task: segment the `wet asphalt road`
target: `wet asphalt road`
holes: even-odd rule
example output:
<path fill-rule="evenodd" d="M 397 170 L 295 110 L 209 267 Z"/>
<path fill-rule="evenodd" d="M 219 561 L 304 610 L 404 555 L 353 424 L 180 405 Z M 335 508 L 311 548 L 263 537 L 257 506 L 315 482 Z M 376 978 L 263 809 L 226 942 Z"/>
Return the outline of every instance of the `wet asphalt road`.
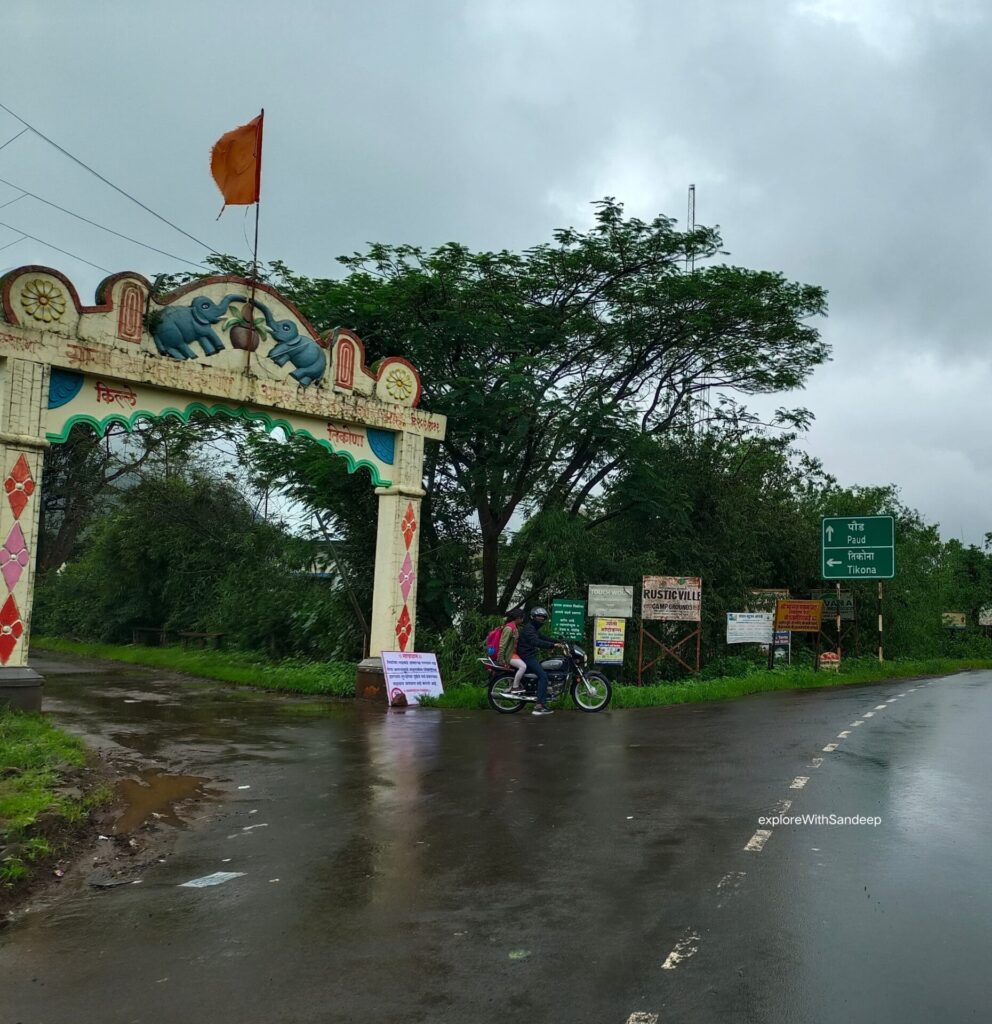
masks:
<path fill-rule="evenodd" d="M 214 793 L 137 884 L 96 891 L 80 880 L 0 934 L 0 1021 L 26 1024 L 396 1022 L 555 1022 L 607 1024 L 641 1021 L 921 1022 L 986 1020 L 992 1003 L 992 891 L 987 880 L 992 839 L 989 728 L 992 718 L 992 673 L 972 673 L 934 681 L 757 696 L 734 702 L 587 715 L 564 711 L 546 719 L 475 712 L 396 710 L 290 700 L 159 680 L 152 673 L 123 669 L 49 677 L 46 706 L 66 725 L 112 752 L 135 751 L 170 768 L 208 778 Z M 758 818 L 779 809 L 791 799 L 787 813 L 882 817 L 880 826 L 776 825 L 762 837 Z M 179 884 L 220 870 L 245 874 L 213 888 L 180 888 Z"/>

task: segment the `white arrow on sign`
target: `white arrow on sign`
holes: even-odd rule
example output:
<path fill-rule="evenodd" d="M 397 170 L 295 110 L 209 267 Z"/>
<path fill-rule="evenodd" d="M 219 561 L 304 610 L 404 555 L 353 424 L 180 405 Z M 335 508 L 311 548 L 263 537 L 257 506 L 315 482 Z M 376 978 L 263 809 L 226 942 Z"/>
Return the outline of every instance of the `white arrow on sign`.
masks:
<path fill-rule="evenodd" d="M 836 560 L 831 558 L 827 560 L 827 564 L 829 567 L 838 566 L 843 564 L 843 560 Z"/>
<path fill-rule="evenodd" d="M 832 538 L 834 530 L 832 526 L 828 525 L 825 530 L 827 537 L 828 542 L 832 542 Z"/>

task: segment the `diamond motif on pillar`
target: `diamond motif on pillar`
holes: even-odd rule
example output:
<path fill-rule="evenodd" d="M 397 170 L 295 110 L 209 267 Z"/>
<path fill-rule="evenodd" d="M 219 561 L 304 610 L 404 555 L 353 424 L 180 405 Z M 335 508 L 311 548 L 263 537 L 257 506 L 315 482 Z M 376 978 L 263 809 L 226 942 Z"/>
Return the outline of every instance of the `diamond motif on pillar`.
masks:
<path fill-rule="evenodd" d="M 30 468 L 24 454 L 21 454 L 4 482 L 4 488 L 15 519 L 19 518 L 35 488 L 35 483 L 31 474 Z"/>
<path fill-rule="evenodd" d="M 403 596 L 404 602 L 407 602 L 415 579 L 415 572 L 409 552 L 408 552 L 400 571 L 398 578 L 401 592 Z"/>
<path fill-rule="evenodd" d="M 19 611 L 12 595 L 7 598 L 0 612 L 0 663 L 6 665 L 24 630 Z"/>
<path fill-rule="evenodd" d="M 15 524 L 0 550 L 0 571 L 10 591 L 14 589 L 29 561 L 29 554 L 26 541 L 22 530 L 19 524 Z"/>
<path fill-rule="evenodd" d="M 413 628 L 408 608 L 405 604 L 396 625 L 395 630 L 399 646 L 401 652 L 405 651 Z"/>
<path fill-rule="evenodd" d="M 401 530 L 404 536 L 406 547 L 408 551 L 417 528 L 417 524 L 412 504 L 413 502 L 409 503 L 401 525 Z"/>

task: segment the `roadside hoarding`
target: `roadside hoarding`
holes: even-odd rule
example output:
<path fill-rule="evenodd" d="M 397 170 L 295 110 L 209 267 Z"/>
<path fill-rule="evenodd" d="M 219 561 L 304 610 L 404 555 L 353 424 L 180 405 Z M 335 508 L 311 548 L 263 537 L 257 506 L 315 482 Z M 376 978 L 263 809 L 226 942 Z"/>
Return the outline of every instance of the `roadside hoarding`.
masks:
<path fill-rule="evenodd" d="M 583 642 L 585 638 L 585 627 L 586 607 L 584 602 L 580 600 L 562 599 L 553 599 L 551 605 L 551 632 L 553 636 L 577 642 Z"/>
<path fill-rule="evenodd" d="M 699 622 L 701 618 L 701 591 L 702 581 L 700 577 L 645 576 L 643 579 L 641 612 L 642 620 Z"/>
<path fill-rule="evenodd" d="M 773 630 L 773 612 L 727 612 L 726 644 L 749 643 L 768 644 L 772 642 Z"/>
<path fill-rule="evenodd" d="M 946 628 L 957 630 L 964 630 L 967 626 L 967 620 L 966 613 L 960 612 L 944 612 L 942 615 L 942 625 Z"/>
<path fill-rule="evenodd" d="M 837 616 L 838 599 L 836 589 L 812 590 L 810 597 L 815 600 L 821 600 L 823 604 L 823 616 L 825 620 L 835 620 Z M 840 617 L 842 621 L 853 621 L 855 617 L 854 595 L 852 591 L 842 590 L 840 594 Z"/>
<path fill-rule="evenodd" d="M 992 606 L 986 606 L 979 610 L 978 624 L 984 627 L 988 627 L 992 626 Z"/>
<path fill-rule="evenodd" d="M 804 600 L 777 601 L 775 616 L 775 629 L 799 632 L 819 633 L 821 627 L 823 606 L 822 601 Z"/>
<path fill-rule="evenodd" d="M 624 658 L 625 634 L 625 619 L 621 617 L 596 617 L 594 627 L 594 661 L 599 664 L 622 665 Z"/>
<path fill-rule="evenodd" d="M 633 598 L 634 588 L 630 586 L 600 585 L 590 584 L 588 588 L 588 615 L 615 618 L 631 618 L 633 614 Z"/>
<path fill-rule="evenodd" d="M 765 611 L 774 612 L 776 602 L 780 600 L 788 600 L 790 596 L 789 590 L 785 588 L 752 588 L 747 610 L 752 611 Z"/>
<path fill-rule="evenodd" d="M 421 696 L 437 697 L 444 693 L 436 656 L 432 653 L 410 652 L 382 652 L 381 657 L 385 676 L 387 699 L 391 706 L 419 705 Z"/>

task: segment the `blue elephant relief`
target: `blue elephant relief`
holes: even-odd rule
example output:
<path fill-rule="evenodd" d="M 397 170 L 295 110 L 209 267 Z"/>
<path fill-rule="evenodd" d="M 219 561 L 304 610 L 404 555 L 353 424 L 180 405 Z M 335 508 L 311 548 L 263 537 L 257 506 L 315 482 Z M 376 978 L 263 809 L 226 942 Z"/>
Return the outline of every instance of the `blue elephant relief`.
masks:
<path fill-rule="evenodd" d="M 226 295 L 220 303 L 216 303 L 206 296 L 198 296 L 188 306 L 168 307 L 162 311 L 162 315 L 153 333 L 153 339 L 160 354 L 179 360 L 196 359 L 198 354 L 190 347 L 194 341 L 199 343 L 205 356 L 213 355 L 226 347 L 211 327 L 225 315 L 231 303 L 237 301 L 248 301 L 244 295 Z"/>
<path fill-rule="evenodd" d="M 302 386 L 308 386 L 321 380 L 326 370 L 327 362 L 325 350 L 310 337 L 300 335 L 297 325 L 291 320 L 274 321 L 270 310 L 261 302 L 256 300 L 254 305 L 263 312 L 270 332 L 276 344 L 266 355 L 280 367 L 291 361 L 295 368 L 290 375 Z"/>

